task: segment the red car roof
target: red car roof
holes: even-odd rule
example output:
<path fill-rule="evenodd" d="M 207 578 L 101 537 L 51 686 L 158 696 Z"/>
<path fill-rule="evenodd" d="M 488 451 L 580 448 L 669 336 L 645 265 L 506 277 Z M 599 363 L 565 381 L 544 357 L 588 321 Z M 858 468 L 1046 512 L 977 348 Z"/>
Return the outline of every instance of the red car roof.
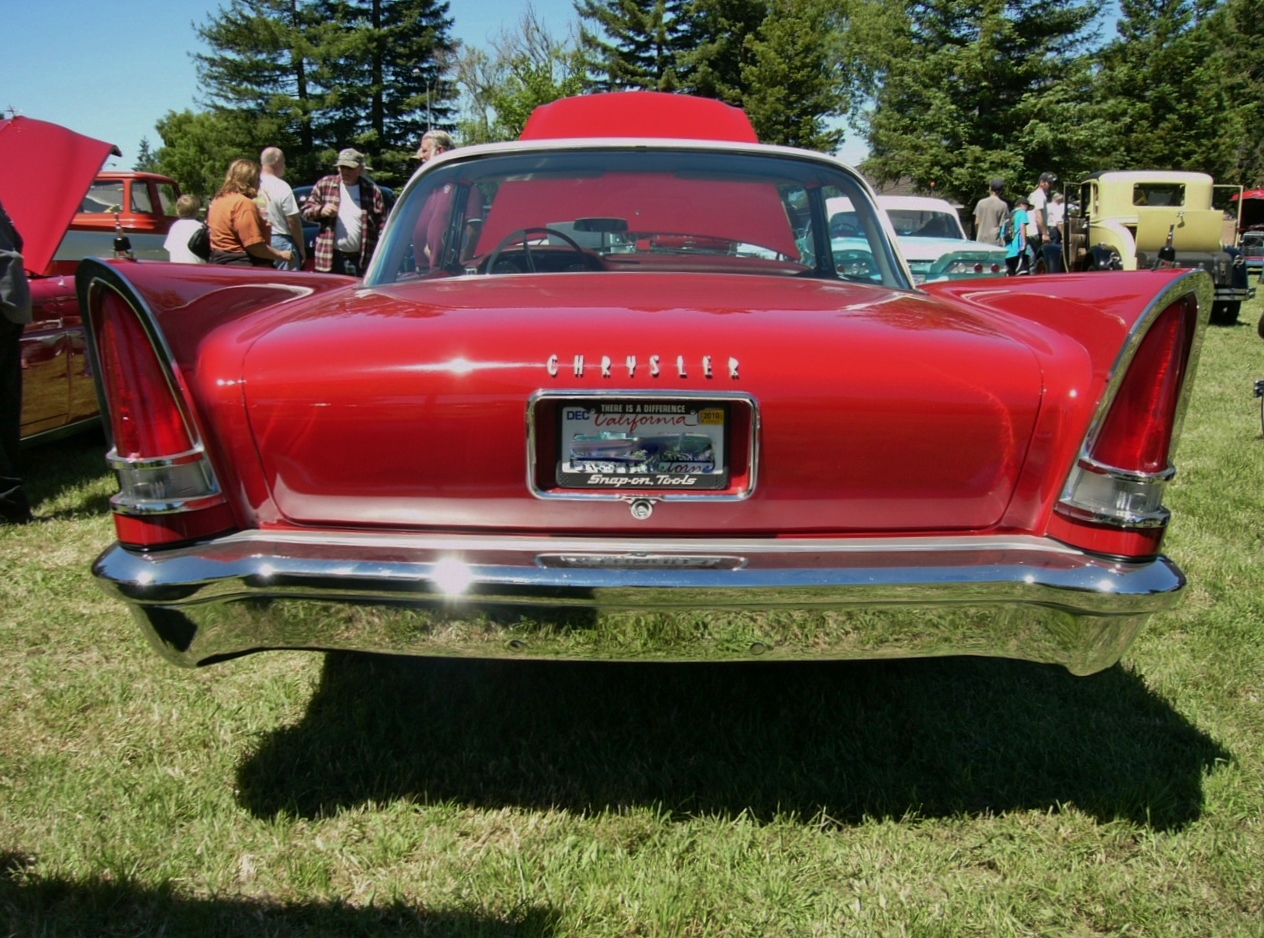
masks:
<path fill-rule="evenodd" d="M 627 137 L 694 139 L 752 143 L 758 142 L 755 132 L 744 111 L 714 99 L 647 91 L 632 91 L 596 94 L 563 99 L 535 108 L 521 134 L 521 140 L 573 138 Z"/>
<path fill-rule="evenodd" d="M 0 121 L 0 164 L 7 168 L 0 176 L 0 199 L 24 242 L 23 254 L 26 270 L 41 275 L 47 270 L 66 231 L 100 168 L 109 155 L 122 155 L 115 145 L 82 135 L 56 124 L 19 116 Z"/>

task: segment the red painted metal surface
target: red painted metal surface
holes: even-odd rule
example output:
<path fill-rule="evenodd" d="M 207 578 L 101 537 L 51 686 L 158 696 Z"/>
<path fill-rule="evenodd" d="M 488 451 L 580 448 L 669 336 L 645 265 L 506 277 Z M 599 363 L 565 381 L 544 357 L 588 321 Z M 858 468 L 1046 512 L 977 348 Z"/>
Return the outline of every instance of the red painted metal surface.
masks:
<path fill-rule="evenodd" d="M 0 121 L 0 164 L 8 168 L 0 176 L 0 199 L 24 240 L 24 256 L 28 272 L 42 275 L 47 269 L 92 180 L 108 156 L 120 154 L 114 145 L 79 134 L 58 125 L 22 116 Z"/>
<path fill-rule="evenodd" d="M 25 327 L 21 341 L 23 380 L 22 437 L 29 438 L 93 418 L 99 412 L 84 343 L 82 320 L 69 271 L 55 271 L 53 257 L 92 180 L 107 157 L 118 152 L 114 145 L 78 134 L 58 125 L 23 117 L 0 120 L 0 162 L 7 167 L 28 167 L 29 172 L 10 169 L 0 174 L 0 199 L 24 240 L 24 263 L 31 277 L 33 321 Z"/>
<path fill-rule="evenodd" d="M 628 137 L 711 140 L 750 143 L 758 140 L 745 112 L 717 100 L 645 91 L 630 91 L 566 98 L 534 109 L 519 139 L 526 140 L 573 138 Z"/>
<path fill-rule="evenodd" d="M 929 296 L 848 284 L 745 276 L 648 274 L 462 278 L 359 291 L 334 278 L 229 271 L 134 263 L 120 266 L 156 310 L 189 385 L 214 463 L 244 523 L 409 529 L 793 534 L 992 531 L 1044 533 L 1060 486 L 1076 457 L 1125 335 L 1168 275 L 1063 275 L 1022 284 L 978 281 L 936 285 Z M 649 522 L 634 522 L 621 500 L 571 501 L 537 497 L 527 482 L 532 466 L 555 458 L 543 443 L 528 451 L 528 402 L 540 391 L 643 393 L 722 392 L 749 395 L 759 412 L 757 483 L 749 499 L 665 503 Z M 626 373 L 628 355 L 661 357 L 660 376 Z M 701 373 L 703 355 L 715 363 L 711 379 Z M 737 380 L 725 368 L 730 356 L 739 362 Z M 611 377 L 601 376 L 602 356 L 612 360 Z M 584 374 L 575 375 L 574 356 L 584 356 Z M 561 365 L 554 377 L 546 366 L 553 355 Z"/>

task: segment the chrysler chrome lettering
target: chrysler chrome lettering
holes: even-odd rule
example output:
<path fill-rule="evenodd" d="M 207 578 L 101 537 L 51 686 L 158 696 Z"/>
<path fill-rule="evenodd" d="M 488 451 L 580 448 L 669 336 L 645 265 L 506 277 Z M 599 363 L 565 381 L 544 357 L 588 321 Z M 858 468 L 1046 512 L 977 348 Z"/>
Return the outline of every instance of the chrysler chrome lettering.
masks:
<path fill-rule="evenodd" d="M 711 380 L 715 375 L 713 365 L 714 355 L 701 355 L 697 360 L 703 377 Z M 615 359 L 608 355 L 600 355 L 600 375 L 604 378 L 614 378 Z M 560 363 L 561 359 L 558 354 L 551 354 L 545 361 L 545 369 L 550 377 L 557 377 L 561 369 Z M 663 356 L 651 354 L 648 358 L 648 371 L 651 378 L 659 378 L 662 374 L 661 362 Z M 677 377 L 684 379 L 688 377 L 689 357 L 682 355 L 675 355 L 675 369 Z M 636 376 L 640 362 L 636 355 L 626 355 L 623 363 L 628 378 L 632 378 Z M 575 353 L 572 357 L 572 372 L 575 377 L 583 377 L 585 372 L 585 355 Z M 739 378 L 739 360 L 731 356 L 727 358 L 728 375 L 730 379 L 735 380 Z"/>

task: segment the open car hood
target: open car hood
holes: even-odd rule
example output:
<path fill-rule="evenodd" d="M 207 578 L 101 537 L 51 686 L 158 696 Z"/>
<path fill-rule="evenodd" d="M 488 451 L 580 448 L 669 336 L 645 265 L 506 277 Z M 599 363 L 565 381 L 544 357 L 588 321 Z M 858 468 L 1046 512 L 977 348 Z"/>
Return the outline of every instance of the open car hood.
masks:
<path fill-rule="evenodd" d="M 9 167 L 31 167 L 31 173 L 11 169 L 0 175 L 0 199 L 23 240 L 24 265 L 31 274 L 45 274 L 86 192 L 108 156 L 122 154 L 115 145 L 82 135 L 56 124 L 19 116 L 0 121 L 0 164 Z"/>

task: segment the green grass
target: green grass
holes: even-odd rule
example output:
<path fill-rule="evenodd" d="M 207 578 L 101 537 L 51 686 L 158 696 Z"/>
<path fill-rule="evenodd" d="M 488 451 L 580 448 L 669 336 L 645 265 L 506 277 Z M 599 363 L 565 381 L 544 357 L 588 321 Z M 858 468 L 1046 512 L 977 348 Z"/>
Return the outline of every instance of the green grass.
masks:
<path fill-rule="evenodd" d="M 1210 329 L 1168 501 L 1176 516 L 1167 544 L 1192 581 L 1181 606 L 1152 620 L 1121 666 L 1085 679 L 1057 668 L 983 659 L 798 664 L 652 665 L 399 659 L 295 653 L 264 653 L 191 673 L 165 664 L 151 651 L 124 609 L 97 591 L 87 569 L 112 534 L 99 437 L 29 450 L 25 466 L 40 523 L 0 533 L 0 934 L 27 935 L 885 935 L 943 936 L 1264 935 L 1264 442 L 1250 384 L 1264 372 L 1255 301 L 1237 328 Z"/>

